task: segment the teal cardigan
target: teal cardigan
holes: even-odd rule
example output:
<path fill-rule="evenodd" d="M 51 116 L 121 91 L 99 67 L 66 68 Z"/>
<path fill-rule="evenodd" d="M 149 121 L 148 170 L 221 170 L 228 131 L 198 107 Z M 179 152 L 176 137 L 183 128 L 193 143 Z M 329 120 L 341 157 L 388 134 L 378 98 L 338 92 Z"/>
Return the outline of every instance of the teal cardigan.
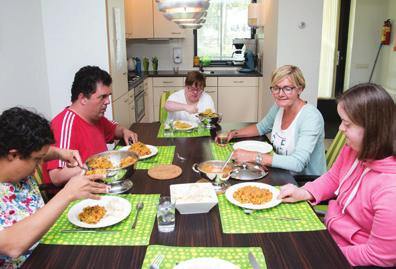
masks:
<path fill-rule="evenodd" d="M 310 104 L 306 104 L 302 109 L 299 116 L 296 121 L 295 126 L 295 151 L 290 155 L 281 155 L 274 153 L 272 161 L 272 167 L 282 168 L 301 175 L 321 175 L 326 172 L 326 166 L 324 142 L 324 121 L 322 115 L 316 107 Z M 257 129 L 260 135 L 271 133 L 273 126 L 276 115 L 280 108 L 276 105 L 273 105 L 268 113 L 261 121 L 256 124 Z"/>

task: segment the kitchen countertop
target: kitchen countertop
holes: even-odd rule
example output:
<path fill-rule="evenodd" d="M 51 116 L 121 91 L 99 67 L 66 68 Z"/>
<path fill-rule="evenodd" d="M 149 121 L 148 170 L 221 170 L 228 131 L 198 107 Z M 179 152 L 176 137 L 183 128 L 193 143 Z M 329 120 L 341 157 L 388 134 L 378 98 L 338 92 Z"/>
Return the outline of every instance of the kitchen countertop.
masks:
<path fill-rule="evenodd" d="M 174 71 L 168 70 L 163 70 L 155 72 L 151 71 L 147 73 L 143 72 L 141 77 L 138 79 L 131 81 L 128 82 L 129 85 L 129 89 L 133 88 L 137 86 L 143 82 L 146 77 L 184 77 L 186 76 L 188 72 L 192 71 L 194 70 L 179 70 L 179 72 L 175 73 Z M 263 75 L 262 74 L 256 71 L 251 73 L 241 73 L 236 70 L 205 70 L 204 73 L 206 77 L 260 77 Z"/>

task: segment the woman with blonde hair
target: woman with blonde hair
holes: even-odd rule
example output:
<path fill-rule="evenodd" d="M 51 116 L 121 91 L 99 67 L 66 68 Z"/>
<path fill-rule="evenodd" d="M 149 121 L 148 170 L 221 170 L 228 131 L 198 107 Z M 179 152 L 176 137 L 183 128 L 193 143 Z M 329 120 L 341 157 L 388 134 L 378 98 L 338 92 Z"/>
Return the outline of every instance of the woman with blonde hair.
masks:
<path fill-rule="evenodd" d="M 389 94 L 380 86 L 375 84 L 365 83 L 353 87 L 344 93 L 339 100 L 337 109 L 342 121 L 339 128 L 346 135 L 346 143 L 336 161 L 330 170 L 322 176 L 314 181 L 306 184 L 300 188 L 290 184 L 286 185 L 281 188 L 280 198 L 285 202 L 295 202 L 303 200 L 307 200 L 314 204 L 331 199 L 325 218 L 325 222 L 328 230 L 352 266 L 366 266 L 370 265 L 383 266 L 396 266 L 396 209 L 395 205 L 396 197 L 396 150 L 395 105 Z"/>
<path fill-rule="evenodd" d="M 274 154 L 264 154 L 257 152 L 238 149 L 233 153 L 233 158 L 237 163 L 248 162 L 256 162 L 266 166 L 270 166 L 285 169 L 297 174 L 312 175 L 322 175 L 326 170 L 326 166 L 324 148 L 324 121 L 322 116 L 315 106 L 309 104 L 300 97 L 305 87 L 305 80 L 301 71 L 298 67 L 291 65 L 285 65 L 275 70 L 272 74 L 270 91 L 275 101 L 269 112 L 260 122 L 241 129 L 232 131 L 228 133 L 228 141 L 234 138 L 251 137 L 271 133 L 271 142 L 274 148 Z"/>

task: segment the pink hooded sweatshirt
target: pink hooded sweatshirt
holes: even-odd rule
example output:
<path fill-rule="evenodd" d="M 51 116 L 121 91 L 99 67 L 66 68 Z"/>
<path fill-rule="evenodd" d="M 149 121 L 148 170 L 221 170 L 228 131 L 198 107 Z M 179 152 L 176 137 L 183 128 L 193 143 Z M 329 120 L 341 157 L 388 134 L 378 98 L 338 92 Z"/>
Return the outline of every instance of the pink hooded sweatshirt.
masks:
<path fill-rule="evenodd" d="M 352 266 L 365 266 L 369 265 L 386 266 L 396 266 L 396 158 L 392 157 L 368 162 L 357 161 L 357 153 L 348 146 L 344 146 L 333 167 L 325 174 L 316 180 L 308 183 L 303 187 L 313 195 L 314 199 L 311 203 L 316 204 L 321 201 L 330 199 L 336 196 L 336 200 L 330 200 L 325 220 L 326 227 Z"/>

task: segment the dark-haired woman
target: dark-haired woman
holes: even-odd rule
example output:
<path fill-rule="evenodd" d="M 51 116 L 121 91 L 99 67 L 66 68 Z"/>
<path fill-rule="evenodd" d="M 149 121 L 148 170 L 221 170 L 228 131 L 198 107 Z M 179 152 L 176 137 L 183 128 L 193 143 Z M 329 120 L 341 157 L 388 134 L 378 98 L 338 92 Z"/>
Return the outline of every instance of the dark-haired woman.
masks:
<path fill-rule="evenodd" d="M 78 165 L 76 159 L 81 163 L 77 152 L 68 150 L 62 150 L 49 146 L 55 142 L 49 123 L 39 115 L 21 108 L 13 108 L 3 112 L 0 116 L 0 236 L 0 268 L 17 268 L 25 261 L 44 233 L 48 230 L 72 200 L 87 198 L 100 199 L 94 193 L 103 193 L 107 191 L 106 186 L 92 181 L 99 178 L 95 176 L 85 177 L 80 175 L 73 177 L 59 193 L 44 206 L 37 184 L 31 176 L 37 167 L 43 160 L 60 159 L 72 166 Z"/>
<path fill-rule="evenodd" d="M 368 265 L 387 266 L 396 266 L 396 190 L 395 105 L 391 97 L 381 86 L 374 84 L 360 84 L 345 92 L 339 99 L 337 109 L 342 121 L 339 129 L 346 135 L 346 143 L 334 165 L 326 174 L 300 188 L 293 185 L 286 185 L 282 187 L 280 197 L 285 202 L 295 202 L 303 200 L 307 200 L 314 204 L 324 200 L 335 198 L 329 202 L 329 207 L 325 219 L 326 226 L 331 234 L 352 266 L 364 266 Z"/>

